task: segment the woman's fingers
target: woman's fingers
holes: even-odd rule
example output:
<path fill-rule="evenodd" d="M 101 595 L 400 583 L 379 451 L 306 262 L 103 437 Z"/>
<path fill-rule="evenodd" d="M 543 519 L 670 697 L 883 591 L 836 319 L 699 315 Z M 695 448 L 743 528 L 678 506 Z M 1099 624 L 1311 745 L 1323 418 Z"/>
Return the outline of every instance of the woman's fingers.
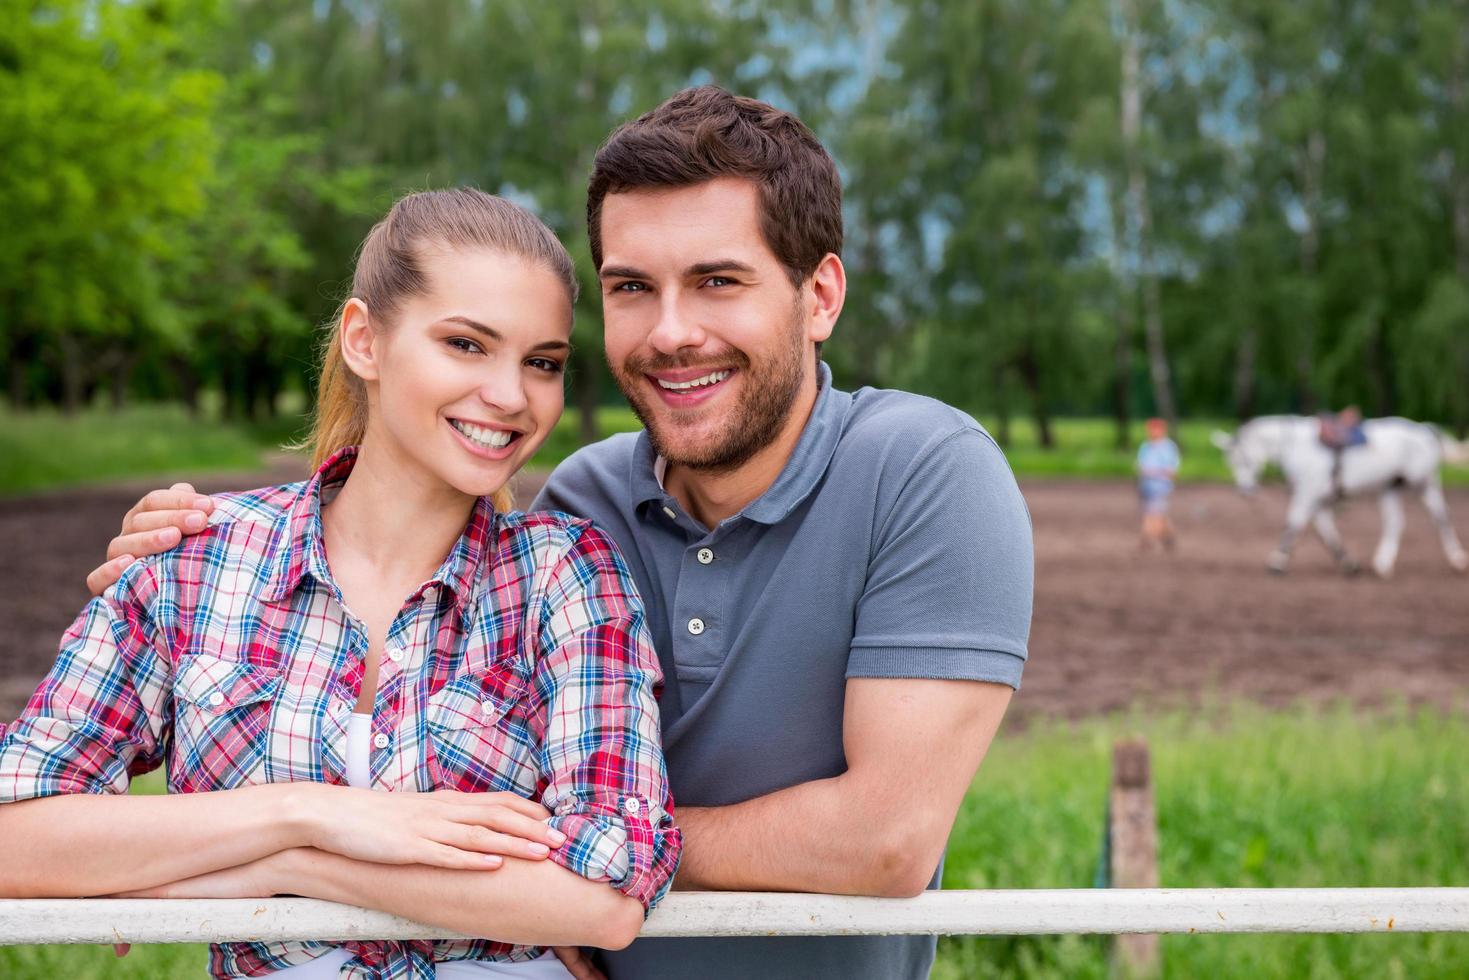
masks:
<path fill-rule="evenodd" d="M 445 825 L 437 839 L 441 843 L 466 851 L 538 860 L 546 858 L 550 852 L 550 847 L 544 843 L 494 831 L 482 825 L 450 822 Z"/>
<path fill-rule="evenodd" d="M 565 835 L 542 820 L 496 805 L 483 807 L 456 807 L 446 812 L 447 819 L 462 824 L 481 827 L 528 841 L 542 843 L 552 846 L 560 846 L 565 840 Z"/>
<path fill-rule="evenodd" d="M 415 863 L 454 870 L 495 870 L 503 865 L 503 857 L 497 854 L 487 854 L 424 840 L 417 859 L 408 863 Z"/>
<path fill-rule="evenodd" d="M 446 790 L 439 790 L 428 794 L 437 800 L 458 805 L 482 806 L 488 804 L 495 804 L 520 813 L 537 820 L 545 820 L 551 816 L 551 812 L 538 802 L 507 792 L 477 793 Z"/>

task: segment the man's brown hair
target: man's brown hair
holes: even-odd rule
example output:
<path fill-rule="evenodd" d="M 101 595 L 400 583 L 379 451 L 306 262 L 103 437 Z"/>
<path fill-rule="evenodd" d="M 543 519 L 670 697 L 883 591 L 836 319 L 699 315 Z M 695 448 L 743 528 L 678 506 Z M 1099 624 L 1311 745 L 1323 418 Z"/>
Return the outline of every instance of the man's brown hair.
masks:
<path fill-rule="evenodd" d="M 795 116 L 758 100 L 735 95 L 715 85 L 682 90 L 657 107 L 614 131 L 596 155 L 588 190 L 587 214 L 590 249 L 596 268 L 602 267 L 601 212 L 606 195 L 642 188 L 671 188 L 695 185 L 724 176 L 753 180 L 759 189 L 760 225 L 765 240 L 796 286 L 810 276 L 827 253 L 841 254 L 843 231 L 840 181 L 832 158 L 810 130 Z"/>

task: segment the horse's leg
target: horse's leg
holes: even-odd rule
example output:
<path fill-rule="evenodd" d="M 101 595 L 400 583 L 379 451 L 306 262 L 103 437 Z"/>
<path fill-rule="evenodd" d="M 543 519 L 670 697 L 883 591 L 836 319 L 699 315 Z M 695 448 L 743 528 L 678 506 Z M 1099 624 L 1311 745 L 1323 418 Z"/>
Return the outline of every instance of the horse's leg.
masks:
<path fill-rule="evenodd" d="M 1404 522 L 1404 516 L 1400 492 L 1396 488 L 1389 487 L 1382 492 L 1380 502 L 1382 521 L 1382 535 L 1372 561 L 1374 571 L 1383 579 L 1391 576 L 1399 548 Z"/>
<path fill-rule="evenodd" d="M 1358 563 L 1347 553 L 1330 509 L 1322 506 L 1313 516 L 1313 524 L 1317 533 L 1340 568 L 1350 574 L 1355 574 L 1359 569 Z"/>
<path fill-rule="evenodd" d="M 1422 494 L 1423 502 L 1438 530 L 1443 550 L 1448 561 L 1455 570 L 1460 572 L 1469 571 L 1469 556 L 1459 541 L 1451 520 L 1440 484 L 1435 480 L 1431 480 L 1425 487 Z"/>
<path fill-rule="evenodd" d="M 1289 563 L 1292 549 L 1296 540 L 1312 515 L 1319 508 L 1319 502 L 1316 498 L 1301 494 L 1293 494 L 1288 508 L 1287 523 L 1276 548 L 1271 554 L 1266 564 L 1270 571 L 1279 574 L 1285 572 Z"/>

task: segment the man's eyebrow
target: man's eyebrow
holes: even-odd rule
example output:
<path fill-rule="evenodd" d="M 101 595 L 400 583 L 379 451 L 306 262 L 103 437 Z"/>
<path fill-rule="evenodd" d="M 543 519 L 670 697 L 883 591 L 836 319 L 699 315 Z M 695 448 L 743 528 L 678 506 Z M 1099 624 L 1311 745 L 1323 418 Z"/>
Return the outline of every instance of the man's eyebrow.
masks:
<path fill-rule="evenodd" d="M 634 267 L 626 266 L 604 266 L 599 270 L 598 277 L 604 279 L 615 278 L 638 279 L 645 280 L 651 278 L 647 273 Z"/>
<path fill-rule="evenodd" d="M 709 275 L 721 272 L 738 272 L 750 275 L 755 274 L 756 269 L 748 264 L 735 259 L 718 259 L 694 264 L 688 268 L 687 274 L 691 276 Z"/>

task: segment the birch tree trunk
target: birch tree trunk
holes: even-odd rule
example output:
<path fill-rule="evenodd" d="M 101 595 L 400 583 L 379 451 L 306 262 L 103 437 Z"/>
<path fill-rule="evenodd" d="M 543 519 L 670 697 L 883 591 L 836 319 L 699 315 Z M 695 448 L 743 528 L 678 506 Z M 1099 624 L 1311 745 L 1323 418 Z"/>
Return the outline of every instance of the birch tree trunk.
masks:
<path fill-rule="evenodd" d="M 1140 28 L 1135 0 L 1119 0 L 1123 29 L 1122 58 L 1122 103 L 1121 126 L 1128 177 L 1128 191 L 1137 270 L 1141 288 L 1144 328 L 1154 400 L 1158 413 L 1172 425 L 1176 424 L 1178 415 L 1172 391 L 1172 384 L 1163 331 L 1160 293 L 1152 258 L 1151 217 L 1146 172 L 1141 152 L 1142 82 L 1140 76 Z"/>

